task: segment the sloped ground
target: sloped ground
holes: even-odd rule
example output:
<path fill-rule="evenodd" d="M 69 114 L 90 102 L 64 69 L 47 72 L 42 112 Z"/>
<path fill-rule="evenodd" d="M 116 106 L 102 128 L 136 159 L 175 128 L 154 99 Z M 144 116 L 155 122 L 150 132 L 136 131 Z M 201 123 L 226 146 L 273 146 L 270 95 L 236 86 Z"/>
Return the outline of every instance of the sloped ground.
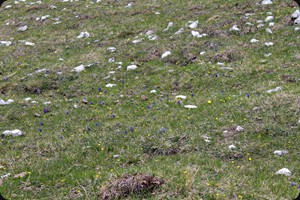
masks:
<path fill-rule="evenodd" d="M 0 45 L 0 100 L 14 99 L 13 103 L 0 106 L 0 131 L 19 129 L 24 134 L 20 138 L 1 134 L 0 157 L 0 193 L 10 199 L 100 199 L 100 188 L 123 177 L 130 177 L 134 174 L 149 174 L 164 180 L 164 184 L 140 196 L 136 192 L 128 193 L 130 199 L 291 199 L 298 195 L 299 175 L 299 82 L 299 33 L 290 22 L 290 15 L 297 7 L 290 1 L 277 1 L 270 5 L 261 5 L 259 1 L 234 0 L 186 1 L 167 0 L 137 1 L 89 1 L 69 1 L 5 2 L 0 10 L 0 41 L 6 41 L 5 45 Z M 288 167 L 292 176 L 276 175 L 277 170 Z M 274 155 L 274 150 L 284 150 L 289 152 L 281 156 Z M 127 70 L 128 66 L 137 66 L 135 70 Z M 85 68 L 80 73 L 73 69 Z M 188 104 L 197 108 L 185 108 Z M 235 24 L 239 30 L 232 29 Z"/>

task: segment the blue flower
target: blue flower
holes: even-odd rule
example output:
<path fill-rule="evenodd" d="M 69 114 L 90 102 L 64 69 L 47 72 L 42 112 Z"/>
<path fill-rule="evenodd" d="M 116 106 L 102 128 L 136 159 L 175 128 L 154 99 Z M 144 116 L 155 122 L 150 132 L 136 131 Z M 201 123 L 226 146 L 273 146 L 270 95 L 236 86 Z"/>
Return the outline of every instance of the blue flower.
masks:
<path fill-rule="evenodd" d="M 166 132 L 166 129 L 165 128 L 161 128 L 159 132 L 164 133 Z"/>
<path fill-rule="evenodd" d="M 69 114 L 69 110 L 66 110 L 66 114 Z"/>
<path fill-rule="evenodd" d="M 102 105 L 104 103 L 101 101 L 99 101 L 99 104 Z"/>
<path fill-rule="evenodd" d="M 134 130 L 134 129 L 131 125 L 130 130 L 132 133 Z"/>
<path fill-rule="evenodd" d="M 177 101 L 177 104 L 180 105 L 182 103 L 179 101 Z"/>
<path fill-rule="evenodd" d="M 249 99 L 250 95 L 248 92 L 246 95 Z"/>
<path fill-rule="evenodd" d="M 293 182 L 291 184 L 292 187 L 296 186 L 296 184 L 297 183 Z"/>
<path fill-rule="evenodd" d="M 102 91 L 100 86 L 99 88 L 98 86 L 98 91 L 101 92 Z"/>
<path fill-rule="evenodd" d="M 145 107 L 148 109 L 152 108 L 148 105 Z"/>
<path fill-rule="evenodd" d="M 40 128 L 37 130 L 40 132 L 42 132 L 42 129 Z"/>
<path fill-rule="evenodd" d="M 38 123 L 42 126 L 43 124 L 43 122 Z"/>

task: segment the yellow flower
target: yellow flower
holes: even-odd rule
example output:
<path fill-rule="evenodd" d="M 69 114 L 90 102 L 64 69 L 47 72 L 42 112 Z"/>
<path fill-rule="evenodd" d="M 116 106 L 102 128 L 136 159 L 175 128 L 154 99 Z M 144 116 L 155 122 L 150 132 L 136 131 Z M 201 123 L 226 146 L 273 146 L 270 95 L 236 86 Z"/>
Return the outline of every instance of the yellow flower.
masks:
<path fill-rule="evenodd" d="M 252 158 L 248 158 L 249 161 L 252 161 Z"/>
<path fill-rule="evenodd" d="M 212 104 L 212 101 L 210 100 L 208 100 L 208 104 Z"/>

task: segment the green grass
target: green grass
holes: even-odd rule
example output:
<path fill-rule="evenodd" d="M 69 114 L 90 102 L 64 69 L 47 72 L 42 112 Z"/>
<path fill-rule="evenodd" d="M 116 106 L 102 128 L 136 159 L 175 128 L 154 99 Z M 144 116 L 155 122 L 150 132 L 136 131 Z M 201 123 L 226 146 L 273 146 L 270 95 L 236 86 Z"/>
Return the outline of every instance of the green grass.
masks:
<path fill-rule="evenodd" d="M 1 194 L 10 199 L 99 199 L 99 188 L 115 178 L 127 174 L 145 173 L 152 174 L 164 180 L 165 184 L 152 194 L 128 197 L 133 199 L 291 199 L 298 195 L 299 174 L 299 99 L 299 34 L 288 22 L 289 17 L 295 9 L 288 6 L 287 0 L 267 6 L 256 5 L 259 1 L 234 0 L 186 1 L 169 0 L 159 1 L 135 1 L 132 8 L 123 8 L 130 2 L 106 0 L 95 4 L 90 1 L 65 2 L 45 0 L 41 5 L 22 2 L 9 9 L 3 9 L 10 1 L 2 5 L 0 17 L 0 40 L 14 42 L 10 47 L 0 46 L 0 98 L 6 100 L 10 98 L 16 100 L 13 104 L 0 106 L 0 134 L 5 130 L 19 129 L 26 135 L 15 138 L 1 135 L 0 156 L 0 175 L 11 174 L 0 186 Z M 268 23 L 258 30 L 256 20 L 264 20 L 268 15 L 271 11 L 276 20 L 272 35 L 265 32 Z M 209 35 L 202 38 L 193 38 L 186 22 L 199 20 L 199 25 L 195 30 Z M 231 130 L 238 125 L 245 128 L 243 132 L 224 135 L 223 130 Z M 274 174 L 283 167 L 289 168 L 293 175 L 289 177 Z M 151 29 L 159 39 L 150 42 L 144 33 Z M 86 65 L 93 64 L 80 73 L 72 72 L 73 68 L 82 64 Z M 279 149 L 289 150 L 288 154 L 281 157 L 274 156 L 272 152 Z M 83 31 L 89 32 L 92 37 L 79 39 L 75 38 Z M 131 62 L 139 66 L 136 70 L 127 72 L 126 68 Z M 235 23 L 242 30 L 237 33 L 228 31 Z M 281 86 L 281 91 L 269 94 L 265 91 Z M 123 62 L 122 68 L 118 69 L 119 64 L 107 62 L 113 56 L 116 62 Z M 37 43 L 34 47 L 25 46 L 20 40 Z M 13 178 L 17 173 L 28 172 L 25 178 Z M 52 16 L 43 22 L 35 19 L 48 14 Z M 216 62 L 222 62 L 233 70 L 222 69 Z M 17 28 L 26 24 L 29 29 L 18 33 Z M 170 21 L 175 24 L 168 31 L 162 32 Z M 168 50 L 173 53 L 161 60 L 161 54 Z M 181 27 L 186 28 L 181 35 L 172 36 Z M 178 101 L 175 95 L 186 95 L 188 99 Z M 28 96 L 39 103 L 34 104 L 23 100 Z M 183 105 L 197 105 L 198 109 L 185 109 Z M 27 75 L 45 67 L 46 71 L 29 76 Z M 133 44 L 136 36 L 144 39 L 141 43 Z M 117 84 L 116 88 L 105 88 L 107 83 Z M 205 143 L 203 136 L 211 137 L 211 143 Z M 228 150 L 230 144 L 237 145 L 237 150 Z M 273 42 L 275 46 L 265 47 L 264 42 Z M 116 47 L 116 52 L 108 52 L 107 47 Z M 255 14 L 247 19 L 243 16 L 249 12 Z M 258 39 L 259 43 L 249 43 L 252 38 Z M 255 26 L 249 27 L 245 22 L 251 22 Z M 142 94 L 148 97 L 146 101 L 141 99 Z M 272 53 L 271 57 L 264 57 L 265 53 Z M 110 71 L 116 72 L 106 79 Z M 292 182 L 297 183 L 295 187 L 290 186 Z M 87 100 L 87 104 L 82 103 L 83 98 Z M 57 9 L 49 9 L 54 4 Z M 150 93 L 154 88 L 158 93 Z M 52 104 L 44 105 L 48 100 Z M 50 111 L 44 114 L 44 108 Z M 56 20 L 62 23 L 55 25 Z M 200 55 L 203 50 L 206 54 Z"/>

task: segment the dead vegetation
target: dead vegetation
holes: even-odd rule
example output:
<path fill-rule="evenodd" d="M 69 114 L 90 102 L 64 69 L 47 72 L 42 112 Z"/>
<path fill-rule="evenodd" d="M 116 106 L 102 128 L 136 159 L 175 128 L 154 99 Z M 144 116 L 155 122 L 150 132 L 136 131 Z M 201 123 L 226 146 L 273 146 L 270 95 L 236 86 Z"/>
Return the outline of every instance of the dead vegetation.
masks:
<path fill-rule="evenodd" d="M 165 183 L 164 182 L 163 180 L 151 175 L 147 174 L 137 174 L 135 175 L 124 175 L 121 177 L 111 181 L 105 186 L 100 189 L 100 199 L 103 200 L 119 199 L 128 197 L 130 195 L 140 195 L 144 194 L 151 193 L 156 189 Z"/>

